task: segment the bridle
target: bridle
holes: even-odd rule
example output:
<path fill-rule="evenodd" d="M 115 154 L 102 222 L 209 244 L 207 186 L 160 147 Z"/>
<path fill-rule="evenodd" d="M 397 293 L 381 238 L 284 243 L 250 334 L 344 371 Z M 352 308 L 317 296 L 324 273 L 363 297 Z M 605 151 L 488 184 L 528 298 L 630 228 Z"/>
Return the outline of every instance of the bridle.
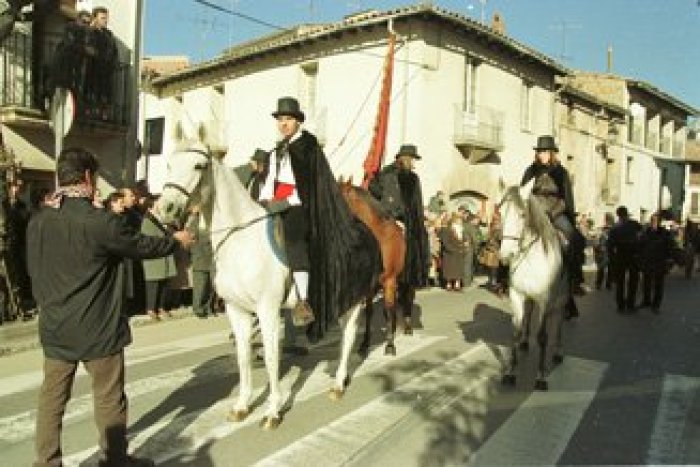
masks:
<path fill-rule="evenodd" d="M 527 243 L 524 241 L 526 237 L 522 235 L 502 235 L 501 240 L 510 240 L 517 241 L 518 245 L 519 253 L 519 260 L 510 265 L 511 275 L 521 266 L 527 253 L 541 237 L 541 234 L 536 234 L 531 237 Z M 504 204 L 508 197 L 505 197 L 498 206 L 500 208 Z"/>
<path fill-rule="evenodd" d="M 236 232 L 244 230 L 260 221 L 273 216 L 273 214 L 267 211 L 264 215 L 256 217 L 241 224 L 208 231 L 211 233 L 218 233 L 225 232 L 225 234 L 221 240 L 215 245 L 212 251 L 214 258 L 220 249 L 227 240 Z M 186 197 L 186 207 L 189 203 L 193 194 L 180 184 L 172 182 L 167 182 L 163 185 L 163 189 L 170 188 L 178 192 Z M 206 151 L 195 149 L 191 149 L 184 152 L 199 153 L 207 158 L 207 164 L 196 164 L 195 169 L 199 171 L 205 170 L 209 165 L 210 156 Z"/>

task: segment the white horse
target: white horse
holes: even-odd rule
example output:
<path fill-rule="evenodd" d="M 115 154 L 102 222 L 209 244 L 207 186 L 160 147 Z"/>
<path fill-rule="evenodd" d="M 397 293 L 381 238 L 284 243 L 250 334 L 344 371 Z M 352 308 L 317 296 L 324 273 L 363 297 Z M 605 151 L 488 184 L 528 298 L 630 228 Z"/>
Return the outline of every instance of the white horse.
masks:
<path fill-rule="evenodd" d="M 290 293 L 291 275 L 283 249 L 275 235 L 277 217 L 270 214 L 250 197 L 233 170 L 210 156 L 205 145 L 196 142 L 170 156 L 168 176 L 159 203 L 166 223 L 179 220 L 190 203 L 200 203 L 203 218 L 210 232 L 213 251 L 214 272 L 213 285 L 226 304 L 226 312 L 234 332 L 240 376 L 239 396 L 228 418 L 233 421 L 242 421 L 249 415 L 252 395 L 251 339 L 255 314 L 258 318 L 264 348 L 264 357 L 269 379 L 270 390 L 266 412 L 261 425 L 267 429 L 275 429 L 281 421 L 280 414 L 283 402 L 279 381 L 280 335 L 280 308 L 294 308 L 297 299 L 295 293 Z M 335 399 L 342 397 L 348 379 L 348 361 L 358 325 L 358 316 L 363 304 L 359 303 L 349 310 L 344 330 L 340 362 L 330 396 Z"/>
<path fill-rule="evenodd" d="M 503 232 L 500 253 L 502 261 L 510 266 L 509 279 L 509 294 L 512 306 L 514 333 L 510 365 L 502 380 L 504 384 L 515 385 L 518 344 L 523 349 L 527 349 L 530 325 L 535 327 L 540 350 L 536 390 L 548 390 L 547 378 L 552 363 L 560 363 L 563 359 L 561 351 L 561 330 L 565 304 L 569 295 L 569 282 L 564 270 L 563 256 L 559 236 L 541 205 L 532 193 L 534 180 L 523 187 L 514 186 L 506 189 L 500 205 L 501 220 Z"/>

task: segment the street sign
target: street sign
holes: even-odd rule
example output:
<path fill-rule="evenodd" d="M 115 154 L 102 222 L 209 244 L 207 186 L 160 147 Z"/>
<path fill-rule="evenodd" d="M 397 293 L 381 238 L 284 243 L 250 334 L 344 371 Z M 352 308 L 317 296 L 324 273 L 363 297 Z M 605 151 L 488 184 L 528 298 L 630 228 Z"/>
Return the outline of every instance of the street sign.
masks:
<path fill-rule="evenodd" d="M 71 91 L 63 88 L 56 88 L 51 104 L 50 111 L 51 120 L 50 124 L 56 136 L 65 137 L 71 129 L 75 116 L 75 100 Z"/>

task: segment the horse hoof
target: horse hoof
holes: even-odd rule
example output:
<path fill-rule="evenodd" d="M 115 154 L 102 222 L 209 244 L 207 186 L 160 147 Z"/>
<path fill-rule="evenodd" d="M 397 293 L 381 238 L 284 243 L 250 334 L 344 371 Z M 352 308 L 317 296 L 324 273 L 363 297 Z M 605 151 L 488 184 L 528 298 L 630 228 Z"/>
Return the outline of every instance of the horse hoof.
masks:
<path fill-rule="evenodd" d="M 506 386 L 515 386 L 516 382 L 516 376 L 513 374 L 504 374 L 502 378 L 502 384 Z"/>
<path fill-rule="evenodd" d="M 555 354 L 554 356 L 553 354 L 552 360 L 553 364 L 558 365 L 563 363 L 564 357 L 563 355 L 559 354 Z"/>
<path fill-rule="evenodd" d="M 235 423 L 242 422 L 250 414 L 249 410 L 245 409 L 241 410 L 232 410 L 228 413 L 227 418 L 228 421 L 233 422 L 237 422 Z"/>
<path fill-rule="evenodd" d="M 389 344 L 388 343 L 385 347 L 385 355 L 395 356 L 396 354 L 396 349 L 395 345 Z"/>
<path fill-rule="evenodd" d="M 264 416 L 260 423 L 260 427 L 264 429 L 265 430 L 273 430 L 279 427 L 280 423 L 281 423 L 281 419 L 278 417 Z"/>
<path fill-rule="evenodd" d="M 334 387 L 332 388 L 331 388 L 328 395 L 331 400 L 333 401 L 337 401 L 341 400 L 344 394 L 344 390 Z"/>
<path fill-rule="evenodd" d="M 548 391 L 548 384 L 546 380 L 542 379 L 537 379 L 535 383 L 535 390 L 542 391 Z"/>
<path fill-rule="evenodd" d="M 529 343 L 525 341 L 526 342 L 522 342 L 519 344 L 519 348 L 520 350 L 525 352 L 529 350 Z"/>

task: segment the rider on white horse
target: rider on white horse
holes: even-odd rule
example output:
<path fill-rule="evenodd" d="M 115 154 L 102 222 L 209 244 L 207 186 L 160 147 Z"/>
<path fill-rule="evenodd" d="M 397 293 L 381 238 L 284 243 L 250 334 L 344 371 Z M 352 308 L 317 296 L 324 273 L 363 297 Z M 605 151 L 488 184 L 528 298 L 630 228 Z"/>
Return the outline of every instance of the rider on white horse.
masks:
<path fill-rule="evenodd" d="M 522 187 L 534 178 L 535 180 L 532 192 L 538 199 L 550 218 L 551 222 L 558 231 L 562 233 L 565 239 L 566 264 L 570 279 L 574 282 L 579 278 L 584 245 L 581 239 L 581 234 L 575 229 L 575 209 L 574 200 L 569 173 L 557 158 L 558 148 L 552 136 L 539 136 L 535 148 L 535 161 L 526 169 L 521 183 Z M 578 315 L 572 300 L 567 305 L 570 318 Z"/>
<path fill-rule="evenodd" d="M 305 118 L 297 100 L 290 96 L 278 99 L 277 111 L 273 112 L 282 139 L 271 154 L 268 174 L 261 188 L 259 199 L 271 212 L 282 212 L 287 257 L 299 299 L 293 314 L 296 325 L 302 325 L 317 321 L 309 330 L 311 340 L 319 339 L 341 311 L 349 309 L 376 278 L 382 266 L 376 242 L 369 231 L 358 221 L 353 218 L 337 187 L 335 179 L 316 137 L 300 127 Z"/>

